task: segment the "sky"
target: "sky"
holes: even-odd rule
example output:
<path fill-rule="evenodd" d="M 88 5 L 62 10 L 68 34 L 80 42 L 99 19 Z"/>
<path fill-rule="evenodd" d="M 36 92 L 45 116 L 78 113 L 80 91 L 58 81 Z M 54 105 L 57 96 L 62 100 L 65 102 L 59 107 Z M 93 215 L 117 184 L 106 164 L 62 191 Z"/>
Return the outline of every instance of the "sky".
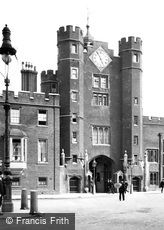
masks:
<path fill-rule="evenodd" d="M 38 81 L 40 82 L 40 71 L 51 69 L 55 71 L 57 68 L 57 31 L 59 27 L 68 25 L 79 26 L 83 31 L 84 35 L 86 34 L 87 14 L 89 18 L 90 31 L 95 40 L 108 42 L 109 49 L 113 49 L 115 56 L 118 56 L 118 43 L 121 38 L 132 36 L 141 38 L 143 42 L 143 51 L 142 64 L 143 68 L 142 81 L 143 109 L 143 115 L 164 117 L 164 80 L 163 61 L 164 47 L 163 43 L 164 39 L 164 0 L 105 0 L 62 0 L 58 1 L 54 0 L 0 0 L 1 13 L 0 14 L 0 32 L 4 27 L 6 23 L 11 31 L 11 41 L 12 45 L 17 51 L 17 60 L 12 56 L 12 61 L 9 66 L 9 72 L 10 84 L 9 89 L 15 91 L 15 94 L 21 90 L 21 78 L 20 71 L 22 62 L 29 62 L 36 66 L 38 73 Z M 0 71 L 4 76 L 6 72 L 5 64 L 0 60 Z M 0 73 L 0 94 L 5 88 L 3 78 Z M 2 36 L 0 33 L 0 43 Z M 40 85 L 37 90 L 40 91 Z"/>

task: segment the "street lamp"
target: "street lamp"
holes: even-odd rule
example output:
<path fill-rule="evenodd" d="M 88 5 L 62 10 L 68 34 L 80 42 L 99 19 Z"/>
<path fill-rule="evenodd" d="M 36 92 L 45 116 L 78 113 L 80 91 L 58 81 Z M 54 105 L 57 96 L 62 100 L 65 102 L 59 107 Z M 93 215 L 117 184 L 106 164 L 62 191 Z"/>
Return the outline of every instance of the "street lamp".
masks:
<path fill-rule="evenodd" d="M 92 163 L 93 171 L 93 194 L 97 193 L 96 192 L 96 169 L 97 161 L 96 163 L 95 158 Z"/>
<path fill-rule="evenodd" d="M 5 141 L 3 169 L 4 177 L 5 190 L 5 194 L 2 206 L 2 212 L 13 212 L 12 193 L 12 187 L 11 189 L 12 183 L 11 178 L 10 163 L 9 144 L 9 117 L 10 105 L 8 97 L 8 89 L 10 81 L 8 77 L 8 71 L 4 80 L 6 88 L 5 97 L 4 109 L 5 111 L 5 136 L 4 141 Z M 11 34 L 9 29 L 6 24 L 4 28 L 2 31 L 3 37 L 3 41 L 2 45 L 0 49 L 0 53 L 2 56 L 2 60 L 4 61 L 5 65 L 9 65 L 9 64 L 11 61 L 11 55 L 15 55 L 16 54 L 16 50 L 12 47 L 10 38 L 10 34 Z"/>

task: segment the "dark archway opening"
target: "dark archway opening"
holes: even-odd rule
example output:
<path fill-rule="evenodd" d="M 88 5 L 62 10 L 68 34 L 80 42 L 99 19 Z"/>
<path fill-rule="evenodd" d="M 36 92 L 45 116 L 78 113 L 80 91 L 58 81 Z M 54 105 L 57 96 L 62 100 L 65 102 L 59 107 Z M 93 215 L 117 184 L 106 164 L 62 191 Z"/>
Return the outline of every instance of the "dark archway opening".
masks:
<path fill-rule="evenodd" d="M 107 183 L 108 179 L 113 179 L 114 168 L 114 164 L 113 160 L 105 156 L 101 155 L 100 155 L 90 161 L 89 166 L 89 168 L 92 173 L 92 179 L 94 184 L 94 172 L 95 174 L 95 182 L 96 192 L 99 193 L 103 193 L 108 192 L 108 187 Z M 96 161 L 96 165 L 94 169 L 93 164 L 94 159 Z"/>
<path fill-rule="evenodd" d="M 70 180 L 69 185 L 70 183 L 70 193 L 79 193 L 80 191 L 80 178 L 79 178 L 75 176 L 73 177 L 71 177 Z"/>

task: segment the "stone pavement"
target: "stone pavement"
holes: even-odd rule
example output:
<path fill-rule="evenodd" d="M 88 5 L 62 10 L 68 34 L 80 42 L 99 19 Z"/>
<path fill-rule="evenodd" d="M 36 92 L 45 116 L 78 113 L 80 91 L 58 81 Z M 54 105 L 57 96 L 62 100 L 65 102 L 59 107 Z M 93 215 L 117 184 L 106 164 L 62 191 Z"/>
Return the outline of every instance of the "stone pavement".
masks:
<path fill-rule="evenodd" d="M 164 192 L 162 195 L 159 190 L 155 192 L 135 192 L 132 194 L 127 193 L 125 201 L 120 202 L 118 198 L 118 194 L 72 194 L 50 195 L 39 195 L 38 204 L 38 211 L 41 213 L 75 213 L 76 226 L 75 230 L 87 230 L 85 229 L 94 230 L 157 230 L 164 230 Z M 29 213 L 29 210 L 20 210 L 20 197 L 13 196 L 14 210 L 15 213 Z"/>

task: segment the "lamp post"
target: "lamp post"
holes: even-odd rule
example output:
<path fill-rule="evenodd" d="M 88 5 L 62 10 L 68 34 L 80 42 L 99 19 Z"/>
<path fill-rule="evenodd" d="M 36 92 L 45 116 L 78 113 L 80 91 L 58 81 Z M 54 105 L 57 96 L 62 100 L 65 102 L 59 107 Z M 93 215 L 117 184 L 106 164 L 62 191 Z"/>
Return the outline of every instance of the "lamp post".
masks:
<path fill-rule="evenodd" d="M 144 181 L 143 190 L 145 193 L 147 191 L 146 184 L 146 174 L 147 160 L 147 151 L 145 151 L 144 158 L 144 180 L 143 183 Z"/>
<path fill-rule="evenodd" d="M 132 176 L 133 163 L 131 160 L 128 165 L 128 166 L 130 169 L 130 194 L 134 193 L 133 192 L 133 183 L 132 179 L 133 175 Z"/>
<path fill-rule="evenodd" d="M 4 157 L 3 167 L 4 179 L 5 189 L 5 193 L 2 205 L 2 212 L 13 212 L 12 193 L 12 183 L 11 178 L 10 163 L 9 144 L 9 117 L 10 105 L 8 97 L 8 89 L 10 81 L 8 77 L 8 71 L 4 80 L 6 89 L 5 96 L 4 111 L 5 109 L 5 135 L 4 142 L 5 140 Z M 11 46 L 10 34 L 11 34 L 9 29 L 6 24 L 4 28 L 2 31 L 3 37 L 3 41 L 2 45 L 0 49 L 0 54 L 2 55 L 2 59 L 7 67 L 11 61 L 11 55 L 15 55 L 16 54 L 16 50 Z"/>
<path fill-rule="evenodd" d="M 133 188 L 132 177 L 133 177 L 132 173 L 133 175 L 133 167 L 134 163 L 133 162 L 133 158 L 128 161 L 127 149 L 126 151 L 125 149 L 124 158 L 123 164 L 124 174 L 124 180 L 127 180 L 127 169 L 130 169 L 130 194 L 132 194 Z"/>
<path fill-rule="evenodd" d="M 127 160 L 128 158 L 127 151 L 126 149 L 124 153 L 123 166 L 123 172 L 124 174 L 123 175 L 124 179 L 123 177 L 124 181 L 127 180 L 127 170 L 128 164 Z"/>
<path fill-rule="evenodd" d="M 77 158 L 81 161 L 83 168 L 83 173 L 84 171 L 83 176 L 83 182 L 84 180 L 83 188 L 84 192 L 88 192 L 87 188 L 88 189 L 87 185 L 88 187 L 88 182 L 86 177 L 88 176 L 86 175 L 88 171 L 88 155 L 87 150 L 85 150 L 84 157 L 82 156 Z"/>
<path fill-rule="evenodd" d="M 88 155 L 87 150 L 85 150 L 84 161 L 84 189 L 86 189 L 88 185 L 87 177 L 86 173 L 87 175 L 88 167 Z"/>
<path fill-rule="evenodd" d="M 97 193 L 96 192 L 96 169 L 97 161 L 96 163 L 95 158 L 92 163 L 93 171 L 93 194 Z"/>

